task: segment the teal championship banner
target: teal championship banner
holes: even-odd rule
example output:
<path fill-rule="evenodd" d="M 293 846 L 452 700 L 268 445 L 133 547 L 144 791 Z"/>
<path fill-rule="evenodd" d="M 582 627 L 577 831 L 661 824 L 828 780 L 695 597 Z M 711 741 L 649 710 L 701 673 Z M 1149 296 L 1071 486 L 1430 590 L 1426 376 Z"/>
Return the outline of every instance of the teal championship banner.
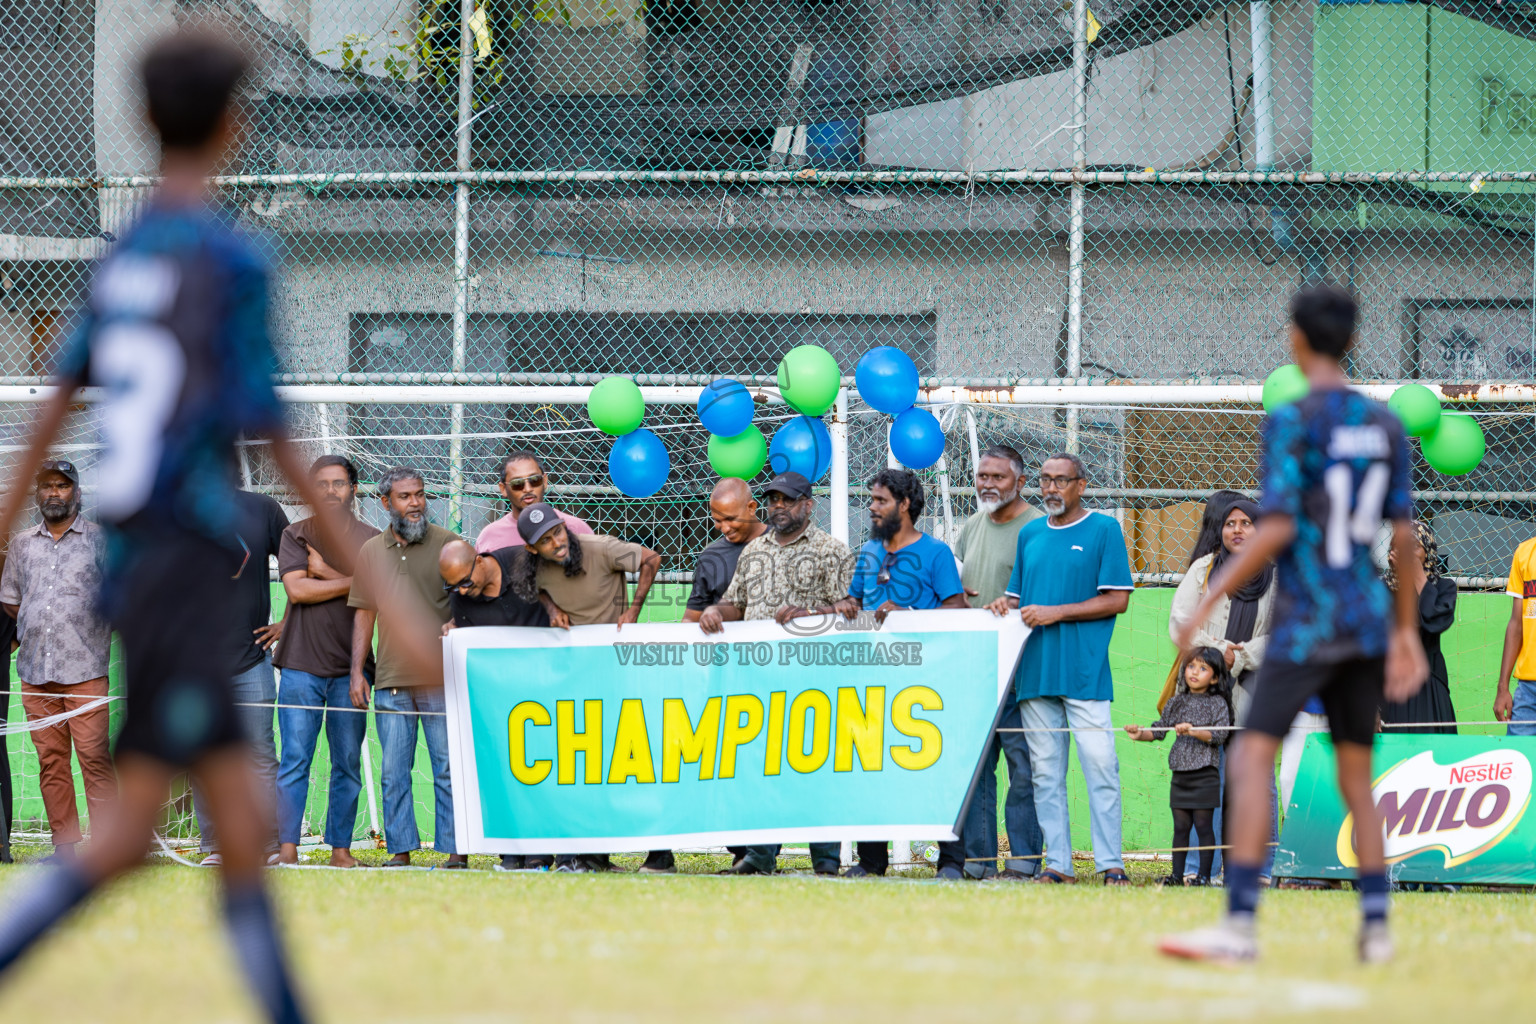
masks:
<path fill-rule="evenodd" d="M 723 634 L 706 635 L 694 624 L 601 625 L 570 629 L 474 628 L 451 630 L 444 642 L 450 753 L 459 849 L 476 853 L 593 853 L 681 846 L 809 841 L 953 838 L 1005 696 L 1010 700 L 1014 670 L 1028 630 L 1015 615 L 1001 620 L 983 609 L 891 613 L 881 628 L 829 619 L 727 623 Z"/>
<path fill-rule="evenodd" d="M 1383 734 L 1377 738 L 1373 755 L 1378 772 L 1372 792 L 1384 819 L 1386 855 L 1392 877 L 1399 882 L 1536 885 L 1536 819 L 1527 814 L 1531 801 L 1536 738 L 1516 737 Z M 1311 878 L 1353 878 L 1357 864 L 1353 821 L 1337 792 L 1332 744 L 1324 734 L 1307 738 L 1277 857 L 1276 875 Z"/>

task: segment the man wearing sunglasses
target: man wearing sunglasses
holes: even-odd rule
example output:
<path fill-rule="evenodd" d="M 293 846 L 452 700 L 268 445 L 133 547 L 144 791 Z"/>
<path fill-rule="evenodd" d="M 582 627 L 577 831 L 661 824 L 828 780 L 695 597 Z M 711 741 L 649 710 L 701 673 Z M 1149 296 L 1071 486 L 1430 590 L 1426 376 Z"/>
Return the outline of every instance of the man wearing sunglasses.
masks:
<path fill-rule="evenodd" d="M 524 540 L 518 529 L 518 517 L 525 510 L 543 502 L 550 479 L 538 457 L 532 451 L 513 451 L 503 460 L 501 476 L 497 483 L 498 490 L 511 506 L 508 514 L 487 525 L 478 536 L 475 547 L 479 552 L 492 552 L 503 548 L 524 546 Z M 595 532 L 586 521 L 563 511 L 555 511 L 571 535 L 591 535 Z"/>
<path fill-rule="evenodd" d="M 1030 629 L 1015 678 L 1023 727 L 1029 731 L 1029 751 L 1035 803 L 1046 852 L 1045 866 L 1035 881 L 1062 884 L 1074 881 L 1066 780 L 1069 749 L 1074 738 L 1087 784 L 1093 852 L 1105 885 L 1128 885 L 1121 849 L 1121 795 L 1110 713 L 1113 689 L 1108 653 L 1116 616 L 1126 611 L 1133 585 L 1123 533 L 1114 518 L 1082 508 L 1087 472 L 1078 456 L 1062 453 L 1049 458 L 1041 467 L 1039 481 L 1047 518 L 1030 521 L 1019 532 L 1014 568 L 1005 594 L 987 607 L 999 616 L 1018 614 Z"/>
<path fill-rule="evenodd" d="M 847 596 L 837 604 L 838 612 L 851 619 L 872 608 L 876 624 L 883 623 L 889 612 L 904 609 L 964 608 L 968 605 L 953 553 L 945 543 L 915 528 L 924 509 L 925 497 L 921 481 L 910 471 L 887 468 L 870 479 L 870 540 L 860 548 Z M 858 863 L 844 871 L 845 877 L 859 878 L 884 876 L 890 860 L 886 841 L 857 843 Z M 840 854 L 838 843 L 811 843 L 812 861 L 825 861 Z"/>
<path fill-rule="evenodd" d="M 86 701 L 107 696 L 110 629 L 96 610 L 107 540 L 100 526 L 82 517 L 78 470 L 70 461 L 47 460 L 36 474 L 34 495 L 41 523 L 14 536 L 0 581 L 0 605 L 18 624 L 17 674 L 22 683 L 22 704 L 29 722 L 78 709 Z M 79 759 L 91 825 L 95 834 L 117 792 L 109 745 L 109 711 L 104 705 L 31 734 L 39 760 L 39 785 L 55 848 L 60 858 L 72 857 L 81 835 L 70 749 Z"/>

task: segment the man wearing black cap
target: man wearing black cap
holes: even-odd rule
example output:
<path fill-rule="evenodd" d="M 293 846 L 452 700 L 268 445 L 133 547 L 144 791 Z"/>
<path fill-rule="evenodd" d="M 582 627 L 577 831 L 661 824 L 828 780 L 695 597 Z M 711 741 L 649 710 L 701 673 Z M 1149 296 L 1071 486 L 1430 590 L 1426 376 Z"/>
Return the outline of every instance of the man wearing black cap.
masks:
<path fill-rule="evenodd" d="M 782 625 L 796 618 L 818 615 L 831 617 L 838 602 L 848 597 L 855 559 L 847 545 L 810 524 L 814 505 L 810 482 L 798 472 L 788 472 L 775 477 L 762 491 L 768 510 L 769 531 L 749 542 L 741 553 L 733 579 L 721 602 L 706 609 L 698 622 L 705 633 L 720 633 L 724 621 L 774 619 Z M 749 846 L 746 854 L 729 869 L 735 874 L 761 874 L 775 871 L 778 845 Z M 813 867 L 817 874 L 838 874 L 837 844 L 812 844 Z"/>
<path fill-rule="evenodd" d="M 0 584 L 0 606 L 18 622 L 17 674 L 22 682 L 22 702 L 29 722 L 74 710 L 93 700 L 107 696 L 110 628 L 97 612 L 96 598 L 101 584 L 106 539 L 100 527 L 80 516 L 81 500 L 78 469 L 66 460 L 43 461 L 36 478 L 35 498 L 42 523 L 13 537 Z M 117 793 L 109 746 L 109 711 L 104 701 L 95 709 L 31 733 L 39 761 L 39 784 L 57 853 L 71 857 L 81 836 L 71 760 L 71 747 L 79 760 L 93 833 Z"/>
<path fill-rule="evenodd" d="M 518 529 L 531 556 L 507 567 L 513 592 L 536 606 L 544 595 L 551 626 L 562 628 L 579 625 L 612 623 L 621 626 L 637 621 L 660 565 L 660 554 L 644 546 L 601 534 L 574 536 L 553 507 L 541 502 L 523 509 L 518 518 Z M 557 857 L 556 871 L 612 870 L 607 854 Z M 672 873 L 676 869 L 672 851 L 651 851 L 641 869 L 641 873 Z M 633 600 L 628 600 L 626 572 L 638 573 Z"/>

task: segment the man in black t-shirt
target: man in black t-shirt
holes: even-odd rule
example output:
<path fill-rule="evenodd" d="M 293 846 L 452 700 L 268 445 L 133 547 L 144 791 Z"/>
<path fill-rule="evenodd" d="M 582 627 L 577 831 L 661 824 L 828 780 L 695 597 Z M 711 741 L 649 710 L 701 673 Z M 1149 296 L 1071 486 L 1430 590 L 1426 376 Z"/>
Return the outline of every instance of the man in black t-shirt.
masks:
<path fill-rule="evenodd" d="M 737 478 L 727 477 L 720 480 L 711 493 L 710 512 L 713 525 L 722 537 L 708 545 L 701 553 L 695 567 L 692 589 L 687 600 L 683 622 L 697 622 L 708 607 L 722 602 L 726 591 L 734 577 L 741 553 L 747 544 L 764 533 L 768 527 L 758 519 L 758 504 L 746 482 Z M 746 856 L 747 847 L 727 847 L 733 858 L 733 866 L 739 865 Z"/>
<path fill-rule="evenodd" d="M 525 547 L 513 546 L 479 554 L 467 541 L 455 540 L 444 545 L 439 556 L 439 570 L 449 594 L 452 618 L 443 631 L 461 627 L 494 626 L 546 627 L 551 624 L 544 605 L 526 601 L 514 592 L 510 582 L 519 562 L 533 556 Z M 551 867 L 555 861 L 553 855 L 502 855 L 497 870 L 536 870 Z"/>
<path fill-rule="evenodd" d="M 722 537 L 706 547 L 701 553 L 695 568 L 693 586 L 687 601 L 683 622 L 697 622 L 706 608 L 721 601 L 734 576 L 740 555 L 746 544 L 764 533 L 767 527 L 757 517 L 758 504 L 744 480 L 729 477 L 720 480 L 711 494 L 710 503 L 711 520 Z"/>
<path fill-rule="evenodd" d="M 517 563 L 531 556 L 524 547 L 506 547 L 491 552 L 477 553 L 468 542 L 453 541 L 444 545 L 439 556 L 439 569 L 449 596 L 453 619 L 443 629 L 479 626 L 511 626 L 544 627 L 551 625 L 543 604 L 528 602 L 514 592 L 510 582 Z"/>
<path fill-rule="evenodd" d="M 276 805 L 275 784 L 277 769 L 273 710 L 277 693 L 271 651 L 282 635 L 283 621 L 272 622 L 270 559 L 277 556 L 289 520 L 279 503 L 267 495 L 239 490 L 234 495 L 240 564 L 234 578 L 236 627 L 221 640 L 227 661 L 233 666 L 232 690 L 238 713 L 250 741 L 254 764 L 264 794 L 264 812 L 272 816 L 267 828 L 271 852 L 276 852 Z M 205 861 L 210 867 L 219 864 L 218 844 L 200 792 L 194 787 L 194 810 L 198 819 L 201 851 L 210 855 Z"/>

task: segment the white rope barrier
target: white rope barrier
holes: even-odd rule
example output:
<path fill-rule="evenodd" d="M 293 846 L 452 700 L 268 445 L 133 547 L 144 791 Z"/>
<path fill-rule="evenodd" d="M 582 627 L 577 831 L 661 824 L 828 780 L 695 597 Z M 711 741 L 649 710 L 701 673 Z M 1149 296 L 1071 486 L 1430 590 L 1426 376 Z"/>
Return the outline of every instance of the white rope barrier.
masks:
<path fill-rule="evenodd" d="M 446 712 L 410 711 L 342 706 L 293 704 L 277 702 L 235 702 L 234 706 L 241 707 L 344 712 L 446 717 Z M 0 731 L 7 735 L 45 728 L 60 721 L 85 713 L 107 702 L 126 700 L 122 695 L 94 697 L 91 704 L 47 718 L 28 722 L 6 723 Z M 1476 726 L 1536 726 L 1536 720 L 1516 720 L 1502 721 L 1496 720 L 1450 721 L 1418 723 L 1383 723 L 1384 730 L 1452 728 Z M 1020 727 L 997 728 L 996 733 L 1124 733 L 1125 726 L 1095 727 L 1067 727 L 1042 728 Z M 1202 731 L 1242 732 L 1245 727 L 1237 725 L 1221 726 L 1198 726 Z M 51 699 L 86 699 L 75 695 L 64 694 L 46 694 Z M 0 690 L 0 695 L 22 694 L 36 696 L 32 691 Z M 1150 730 L 1150 726 L 1143 725 L 1139 727 Z M 1175 732 L 1171 726 L 1164 731 Z"/>

